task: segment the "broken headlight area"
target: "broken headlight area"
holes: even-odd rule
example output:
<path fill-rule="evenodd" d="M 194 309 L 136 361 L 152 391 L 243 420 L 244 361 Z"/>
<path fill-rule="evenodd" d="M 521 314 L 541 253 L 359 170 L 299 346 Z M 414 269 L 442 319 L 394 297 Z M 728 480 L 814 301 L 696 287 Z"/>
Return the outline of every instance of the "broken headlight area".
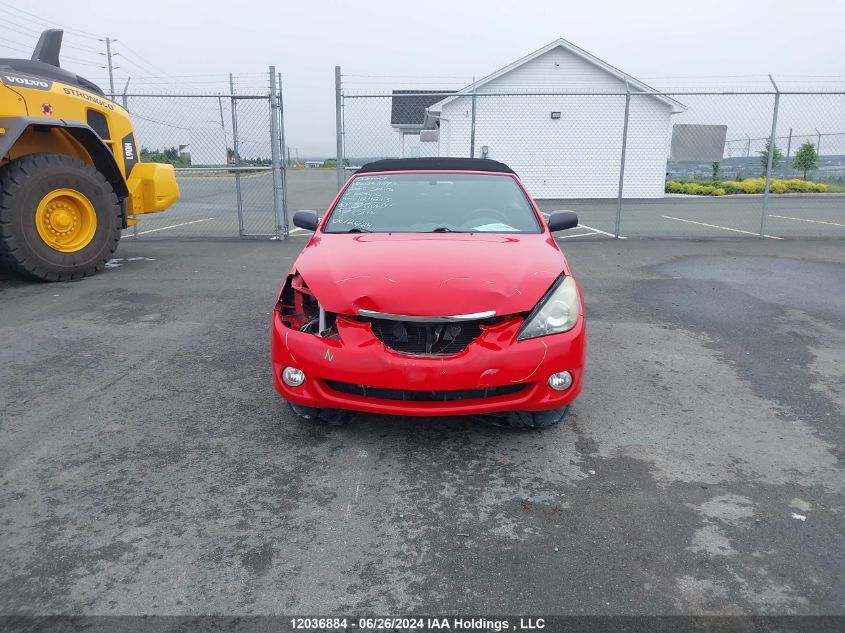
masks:
<path fill-rule="evenodd" d="M 298 272 L 288 276 L 276 306 L 276 310 L 279 314 L 282 322 L 288 328 L 318 336 L 331 338 L 337 336 L 336 315 L 325 311 Z"/>

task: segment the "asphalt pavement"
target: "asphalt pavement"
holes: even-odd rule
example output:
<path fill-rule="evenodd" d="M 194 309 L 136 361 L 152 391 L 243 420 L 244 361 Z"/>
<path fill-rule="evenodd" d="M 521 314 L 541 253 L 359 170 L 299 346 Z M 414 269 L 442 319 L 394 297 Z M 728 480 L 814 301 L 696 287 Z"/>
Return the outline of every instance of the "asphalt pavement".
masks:
<path fill-rule="evenodd" d="M 845 385 L 845 249 L 841 240 L 757 240 L 739 236 L 707 241 L 604 239 L 600 236 L 563 242 L 584 287 L 590 333 L 585 389 L 564 425 L 543 431 L 514 432 L 462 419 L 406 419 L 366 415 L 346 428 L 327 428 L 292 417 L 271 386 L 267 335 L 276 290 L 305 238 L 281 242 L 166 240 L 126 240 L 111 268 L 90 279 L 64 284 L 29 284 L 0 271 L 0 614 L 32 614 L 509 613 L 584 614 L 758 613 L 845 614 L 845 478 L 843 472 Z"/>

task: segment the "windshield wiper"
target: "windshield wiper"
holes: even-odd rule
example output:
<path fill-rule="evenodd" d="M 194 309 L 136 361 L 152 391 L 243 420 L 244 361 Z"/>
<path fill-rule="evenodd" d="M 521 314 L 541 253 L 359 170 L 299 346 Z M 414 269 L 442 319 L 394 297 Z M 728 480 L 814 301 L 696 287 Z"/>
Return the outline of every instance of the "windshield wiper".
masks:
<path fill-rule="evenodd" d="M 372 231 L 358 227 L 353 227 L 346 231 L 348 233 L 371 233 Z"/>
<path fill-rule="evenodd" d="M 433 228 L 432 232 L 440 232 L 461 233 L 465 233 L 466 231 L 452 229 L 448 227 L 439 227 L 434 229 Z"/>

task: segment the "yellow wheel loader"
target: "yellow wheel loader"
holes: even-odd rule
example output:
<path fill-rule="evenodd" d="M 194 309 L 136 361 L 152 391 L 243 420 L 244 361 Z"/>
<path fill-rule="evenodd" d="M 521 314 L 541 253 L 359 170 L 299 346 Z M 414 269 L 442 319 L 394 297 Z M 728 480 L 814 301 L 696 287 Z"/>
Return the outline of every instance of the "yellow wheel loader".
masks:
<path fill-rule="evenodd" d="M 130 116 L 125 109 L 108 98 L 97 85 L 59 66 L 62 30 L 44 30 L 30 60 L 0 58 L 0 258 L 15 271 L 44 281 L 64 281 L 88 276 L 102 269 L 116 249 L 122 230 L 136 223 L 140 214 L 164 211 L 180 198 L 173 165 L 141 162 Z"/>

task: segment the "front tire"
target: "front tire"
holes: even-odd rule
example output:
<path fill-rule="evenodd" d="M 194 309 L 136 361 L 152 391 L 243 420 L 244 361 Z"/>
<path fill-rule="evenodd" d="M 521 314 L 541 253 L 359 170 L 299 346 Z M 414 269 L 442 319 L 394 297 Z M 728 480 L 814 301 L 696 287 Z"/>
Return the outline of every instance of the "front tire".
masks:
<path fill-rule="evenodd" d="M 0 257 L 16 272 L 43 281 L 66 281 L 91 275 L 102 269 L 116 251 L 122 225 L 122 209 L 113 188 L 100 172 L 83 161 L 63 154 L 39 153 L 21 157 L 11 161 L 0 170 Z"/>

